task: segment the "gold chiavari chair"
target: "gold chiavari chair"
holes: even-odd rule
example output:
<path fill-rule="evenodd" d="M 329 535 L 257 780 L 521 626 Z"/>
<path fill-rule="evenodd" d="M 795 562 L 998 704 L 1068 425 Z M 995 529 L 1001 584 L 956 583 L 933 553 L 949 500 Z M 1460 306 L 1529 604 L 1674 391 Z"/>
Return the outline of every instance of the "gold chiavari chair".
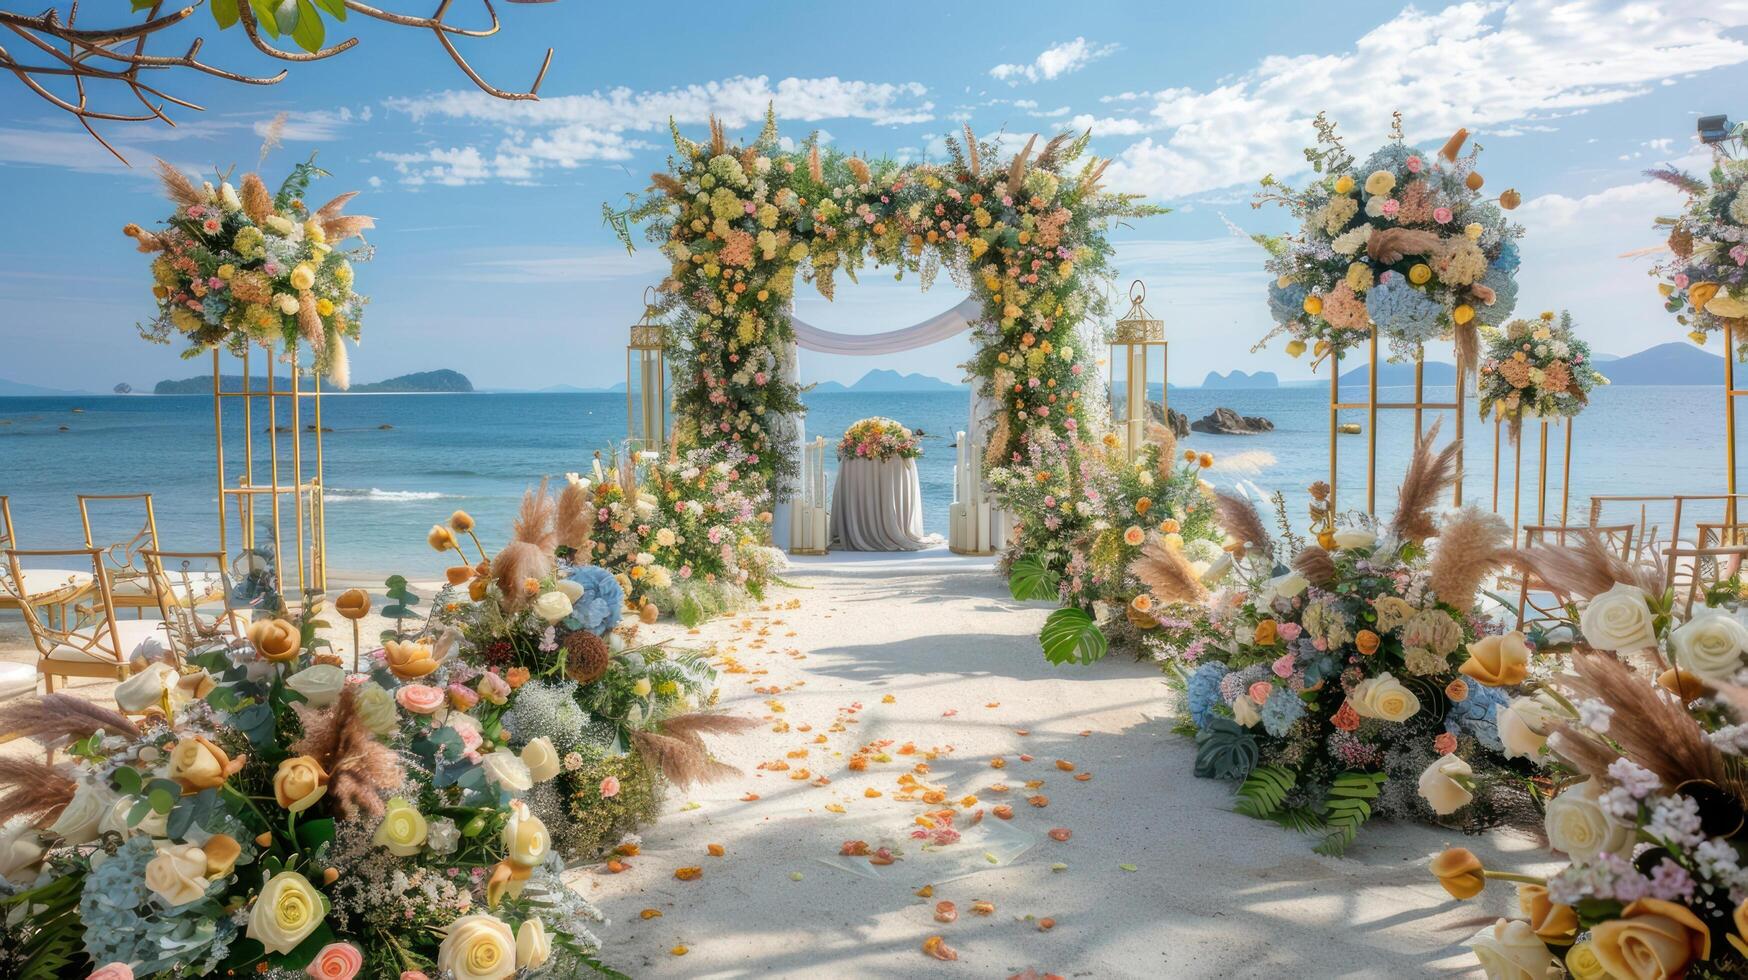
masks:
<path fill-rule="evenodd" d="M 85 677 L 124 680 L 129 674 L 135 657 L 144 660 L 163 659 L 169 652 L 168 637 L 161 622 L 154 620 L 117 620 L 102 548 L 64 550 L 6 550 L 7 570 L 16 587 L 26 560 L 82 561 L 92 567 L 92 587 L 77 607 L 70 622 L 63 622 L 58 628 L 41 613 L 42 604 L 28 598 L 20 607 L 38 653 L 37 672 L 43 676 L 45 692 L 53 692 L 55 678 Z"/>
<path fill-rule="evenodd" d="M 1527 525 L 1522 528 L 1525 548 L 1540 546 L 1566 547 L 1575 543 L 1585 535 L 1597 535 L 1608 550 L 1630 563 L 1634 561 L 1636 524 L 1629 523 L 1616 525 Z M 1563 597 L 1528 570 L 1517 573 L 1518 595 L 1516 611 L 1519 630 L 1535 625 L 1550 626 L 1570 619 L 1562 604 Z"/>
<path fill-rule="evenodd" d="M 22 587 L 27 595 L 50 610 L 58 621 L 64 622 L 68 605 L 78 599 L 91 587 L 92 577 L 91 572 L 71 569 L 32 567 L 24 571 Z M 0 553 L 20 547 L 7 496 L 0 494 Z M 0 574 L 0 610 L 18 610 L 23 598 L 14 592 L 15 584 L 10 575 Z"/>
<path fill-rule="evenodd" d="M 172 552 L 144 549 L 142 555 L 168 636 L 175 663 L 179 666 L 194 654 L 216 645 L 223 645 L 246 635 L 249 619 L 248 614 L 237 609 L 233 602 L 234 591 L 222 552 Z"/>
<path fill-rule="evenodd" d="M 112 600 L 116 609 L 133 609 L 136 618 L 143 618 L 145 610 L 158 608 L 158 603 L 143 556 L 144 550 L 160 548 L 151 493 L 126 493 L 122 494 L 81 494 L 77 496 L 86 547 L 100 549 L 109 576 Z"/>

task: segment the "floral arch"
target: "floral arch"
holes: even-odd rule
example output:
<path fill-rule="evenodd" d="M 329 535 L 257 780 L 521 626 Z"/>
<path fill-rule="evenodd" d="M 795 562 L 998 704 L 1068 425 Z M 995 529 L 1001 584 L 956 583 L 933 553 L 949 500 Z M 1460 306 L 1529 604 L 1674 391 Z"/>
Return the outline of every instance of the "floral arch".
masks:
<path fill-rule="evenodd" d="M 715 119 L 708 142 L 692 142 L 672 127 L 675 150 L 666 172 L 653 174 L 651 194 L 622 212 L 605 209 L 608 221 L 631 249 L 630 225 L 639 222 L 672 263 L 660 307 L 669 328 L 677 438 L 686 445 L 716 446 L 740 457 L 782 495 L 797 466 L 793 449 L 784 444 L 786 420 L 802 412 L 798 386 L 784 363 L 796 337 L 791 314 L 796 278 L 809 280 L 830 300 L 839 274 L 852 279 L 870 263 L 919 275 L 925 289 L 943 269 L 981 304 L 972 326 L 979 393 L 992 403 L 988 457 L 993 466 L 1010 460 L 1031 431 L 1043 427 L 1059 438 L 1102 427 L 1103 401 L 1086 397 L 1094 359 L 1079 326 L 1105 315 L 1111 248 L 1103 235 L 1109 220 L 1164 212 L 1099 186 L 1107 162 L 1082 158 L 1089 136 L 1057 135 L 1035 152 L 1036 136 L 1004 163 L 997 144 L 978 140 L 969 128 L 947 140 L 949 163 L 902 165 L 892 161 L 867 161 L 821 146 L 815 134 L 792 150 L 782 149 L 773 112 L 749 145 L 733 146 Z"/>

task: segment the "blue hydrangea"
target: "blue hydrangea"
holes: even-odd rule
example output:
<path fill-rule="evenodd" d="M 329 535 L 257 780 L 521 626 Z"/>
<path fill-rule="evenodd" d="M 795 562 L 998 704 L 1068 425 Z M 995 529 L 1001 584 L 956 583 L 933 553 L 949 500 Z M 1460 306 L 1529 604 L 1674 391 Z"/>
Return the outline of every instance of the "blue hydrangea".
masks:
<path fill-rule="evenodd" d="M 1297 696 L 1283 688 L 1276 688 L 1261 708 L 1260 714 L 1263 725 L 1270 735 L 1276 737 L 1284 737 L 1291 728 L 1306 713 L 1304 702 Z"/>
<path fill-rule="evenodd" d="M 1521 261 L 1519 247 L 1515 241 L 1506 241 L 1501 246 L 1500 254 L 1492 263 L 1494 268 L 1502 270 L 1507 273 L 1514 273 L 1519 267 Z"/>
<path fill-rule="evenodd" d="M 1220 682 L 1228 672 L 1227 665 L 1216 660 L 1201 664 L 1190 677 L 1187 683 L 1187 695 L 1188 709 L 1192 720 L 1199 728 L 1207 726 L 1212 708 L 1223 703 L 1220 693 Z"/>
<path fill-rule="evenodd" d="M 1504 689 L 1484 686 L 1470 681 L 1468 685 L 1468 696 L 1462 702 L 1452 702 L 1444 720 L 1444 728 L 1450 734 L 1460 737 L 1465 733 L 1473 735 L 1483 746 L 1495 751 L 1504 751 L 1497 729 L 1497 711 L 1509 703 L 1509 693 Z"/>
<path fill-rule="evenodd" d="M 574 568 L 570 579 L 583 587 L 583 595 L 573 603 L 573 616 L 582 628 L 603 637 L 619 622 L 624 599 L 623 590 L 614 576 L 599 566 L 585 565 Z"/>
<path fill-rule="evenodd" d="M 1268 293 L 1268 305 L 1274 320 L 1279 323 L 1288 323 L 1302 314 L 1304 301 L 1309 292 L 1307 287 L 1294 281 L 1283 287 L 1271 284 Z"/>
<path fill-rule="evenodd" d="M 1519 288 L 1511 269 L 1503 266 L 1497 261 L 1484 275 L 1480 282 L 1484 286 L 1493 290 L 1495 294 L 1495 301 L 1482 312 L 1486 320 L 1495 325 L 1501 325 L 1509 319 L 1517 304 Z M 1509 244 L 1505 247 L 1512 249 L 1515 264 L 1515 246 Z"/>
<path fill-rule="evenodd" d="M 1367 292 L 1366 305 L 1368 314 L 1381 333 L 1411 341 L 1424 341 L 1436 338 L 1440 332 L 1440 319 L 1444 311 L 1441 305 L 1408 282 L 1405 276 L 1391 274 Z"/>
<path fill-rule="evenodd" d="M 221 295 L 214 293 L 209 293 L 202 301 L 202 317 L 208 324 L 217 325 L 222 321 L 223 316 L 229 307 L 227 300 Z"/>
<path fill-rule="evenodd" d="M 1367 176 L 1374 172 L 1381 170 L 1400 173 L 1405 170 L 1407 158 L 1416 153 L 1416 149 L 1403 142 L 1391 141 L 1369 156 L 1358 169 L 1355 182 L 1362 184 Z"/>
<path fill-rule="evenodd" d="M 210 901 L 203 900 L 168 909 L 145 885 L 145 867 L 157 855 L 154 843 L 148 835 L 137 835 L 122 845 L 114 856 L 98 865 L 87 877 L 80 898 L 80 917 L 85 927 L 84 942 L 87 953 L 95 963 L 128 962 L 143 975 L 183 968 L 189 975 L 204 975 L 215 970 L 237 934 L 237 926 Z"/>

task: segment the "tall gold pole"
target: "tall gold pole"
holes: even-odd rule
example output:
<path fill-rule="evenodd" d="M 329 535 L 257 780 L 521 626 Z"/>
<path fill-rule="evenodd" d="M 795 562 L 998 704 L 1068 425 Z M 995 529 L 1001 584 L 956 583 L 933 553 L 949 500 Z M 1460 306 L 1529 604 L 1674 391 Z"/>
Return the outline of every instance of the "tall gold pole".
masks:
<path fill-rule="evenodd" d="M 279 461 L 280 429 L 277 423 L 278 394 L 274 363 L 270 351 L 267 361 L 267 396 L 270 414 L 270 456 L 271 474 L 269 484 L 271 499 L 270 503 L 273 525 L 272 531 L 276 579 L 283 595 L 285 584 L 282 541 L 280 465 Z"/>
<path fill-rule="evenodd" d="M 1549 422 L 1545 418 L 1540 421 L 1540 439 L 1538 473 L 1538 494 L 1537 521 L 1538 525 L 1544 525 L 1546 521 L 1547 467 L 1547 457 Z"/>
<path fill-rule="evenodd" d="M 1329 464 L 1330 510 L 1331 515 L 1340 512 L 1336 504 L 1338 489 L 1338 461 L 1337 442 L 1339 431 L 1340 377 L 1340 355 L 1338 350 L 1332 348 L 1328 359 L 1331 371 L 1330 388 L 1329 433 Z"/>
<path fill-rule="evenodd" d="M 1513 546 L 1517 547 L 1519 542 L 1521 487 L 1522 440 L 1520 432 L 1519 437 L 1515 440 L 1514 487 L 1512 514 Z"/>
<path fill-rule="evenodd" d="M 1725 408 L 1726 432 L 1727 491 L 1728 497 L 1725 520 L 1726 525 L 1733 526 L 1736 522 L 1735 514 L 1737 485 L 1736 431 L 1736 419 L 1734 406 L 1736 393 L 1734 378 L 1735 346 L 1733 321 L 1729 318 L 1722 318 L 1724 325 Z"/>
<path fill-rule="evenodd" d="M 1492 495 L 1492 512 L 1497 515 L 1499 508 L 1499 483 L 1501 456 L 1501 437 L 1502 419 L 1496 415 L 1494 422 L 1494 443 L 1493 466 Z"/>
<path fill-rule="evenodd" d="M 214 346 L 212 352 L 213 376 L 213 395 L 217 492 L 219 551 L 224 555 L 229 556 L 227 532 L 227 504 L 222 403 L 221 364 L 219 348 Z"/>
<path fill-rule="evenodd" d="M 1370 362 L 1368 382 L 1367 427 L 1368 448 L 1367 471 L 1367 515 L 1376 515 L 1375 500 L 1377 450 L 1378 374 L 1378 352 L 1377 329 L 1375 325 L 1371 328 L 1369 344 Z"/>
<path fill-rule="evenodd" d="M 1422 434 L 1423 422 L 1424 384 L 1424 345 L 1417 349 L 1414 376 L 1414 422 L 1415 444 L 1418 445 Z"/>
<path fill-rule="evenodd" d="M 245 345 L 242 357 L 243 392 L 242 396 L 245 463 L 242 486 L 249 491 L 238 495 L 239 509 L 239 519 L 242 529 L 243 548 L 251 551 L 255 546 L 255 528 L 254 463 L 252 411 L 253 401 L 251 349 Z"/>
<path fill-rule="evenodd" d="M 292 429 L 292 482 L 291 487 L 296 525 L 297 560 L 300 600 L 311 586 L 306 562 L 304 475 L 302 469 L 301 445 L 302 441 L 301 404 L 301 371 L 295 351 L 292 351 L 290 368 Z"/>
<path fill-rule="evenodd" d="M 325 511 L 325 461 L 323 451 L 322 392 L 320 372 L 312 371 L 315 426 L 316 469 L 311 481 L 311 516 L 313 587 L 316 591 L 326 593 Z"/>
<path fill-rule="evenodd" d="M 1453 402 L 1455 406 L 1455 438 L 1459 445 L 1463 444 L 1465 424 L 1465 368 L 1460 362 L 1460 357 L 1455 376 L 1456 385 Z M 1462 507 L 1465 469 L 1465 453 L 1459 452 L 1456 458 L 1456 482 L 1454 488 L 1453 506 Z"/>
<path fill-rule="evenodd" d="M 1566 431 L 1564 461 L 1563 467 L 1561 511 L 1561 523 L 1563 527 L 1569 523 L 1568 510 L 1570 498 L 1570 481 L 1572 453 L 1575 425 L 1575 417 L 1568 417 L 1565 421 Z"/>

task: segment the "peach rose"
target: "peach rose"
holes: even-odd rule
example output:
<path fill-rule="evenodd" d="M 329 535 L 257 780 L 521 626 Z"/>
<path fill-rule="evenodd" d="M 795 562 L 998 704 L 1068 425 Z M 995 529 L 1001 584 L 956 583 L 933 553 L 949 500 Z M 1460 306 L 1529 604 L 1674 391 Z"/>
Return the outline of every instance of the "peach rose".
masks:
<path fill-rule="evenodd" d="M 1691 910 L 1674 902 L 1646 898 L 1637 900 L 1623 909 L 1621 918 L 1603 922 L 1592 929 L 1591 941 L 1597 958 L 1609 973 L 1620 980 L 1660 980 L 1683 975 L 1694 961 L 1710 959 L 1710 932 Z"/>
<path fill-rule="evenodd" d="M 403 681 L 424 677 L 437 669 L 438 663 L 434 658 L 429 643 L 391 640 L 384 644 L 385 661 L 392 674 Z"/>
<path fill-rule="evenodd" d="M 301 813 L 322 798 L 327 790 L 328 774 L 314 758 L 306 755 L 285 759 L 279 765 L 273 780 L 273 786 L 276 800 L 281 807 L 293 813 Z"/>
<path fill-rule="evenodd" d="M 135 973 L 127 963 L 113 962 L 100 967 L 90 974 L 87 980 L 135 980 Z"/>
<path fill-rule="evenodd" d="M 271 662 L 285 662 L 295 659 L 301 647 L 301 632 L 295 624 L 282 619 L 259 620 L 249 626 L 247 633 L 248 638 L 262 657 Z"/>
<path fill-rule="evenodd" d="M 447 696 L 443 689 L 421 684 L 407 684 L 397 689 L 395 693 L 396 700 L 402 708 L 414 714 L 425 715 L 433 715 L 445 705 Z"/>
<path fill-rule="evenodd" d="M 1369 656 L 1376 653 L 1380 645 L 1381 639 L 1377 633 L 1368 629 L 1360 629 L 1355 636 L 1355 645 L 1361 654 Z"/>
<path fill-rule="evenodd" d="M 368 593 L 361 589 L 354 588 L 346 591 L 339 596 L 335 604 L 336 611 L 344 618 L 355 621 L 363 618 L 370 612 L 371 602 Z"/>
<path fill-rule="evenodd" d="M 334 942 L 323 947 L 306 969 L 307 975 L 318 980 L 351 980 L 359 974 L 363 964 L 362 952 L 355 946 L 345 942 Z"/>
<path fill-rule="evenodd" d="M 180 739 L 171 752 L 167 776 L 182 786 L 184 795 L 191 795 L 205 789 L 216 788 L 242 768 L 245 757 L 240 756 L 234 761 L 221 749 L 202 735 Z"/>
<path fill-rule="evenodd" d="M 1450 848 L 1433 858 L 1428 867 L 1445 890 L 1458 900 L 1465 900 L 1473 897 L 1483 890 L 1485 883 L 1482 862 L 1470 851 L 1463 848 Z"/>
<path fill-rule="evenodd" d="M 1486 686 L 1495 687 L 1513 686 L 1521 683 L 1526 679 L 1530 650 L 1522 631 L 1512 631 L 1500 636 L 1487 636 L 1468 645 L 1469 658 L 1458 668 L 1461 673 Z"/>
<path fill-rule="evenodd" d="M 1570 906 L 1551 902 L 1545 884 L 1521 883 L 1516 886 L 1520 909 L 1537 935 L 1546 942 L 1556 945 L 1570 945 L 1575 941 L 1579 925 L 1575 910 Z"/>

